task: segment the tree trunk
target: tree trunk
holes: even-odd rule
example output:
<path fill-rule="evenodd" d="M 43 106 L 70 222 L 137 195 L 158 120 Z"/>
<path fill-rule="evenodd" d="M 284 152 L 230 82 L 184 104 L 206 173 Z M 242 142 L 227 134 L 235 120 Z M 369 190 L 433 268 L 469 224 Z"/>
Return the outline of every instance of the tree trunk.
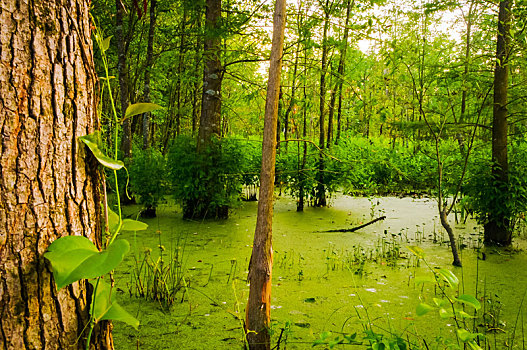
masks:
<path fill-rule="evenodd" d="M 446 231 L 449 238 L 450 245 L 453 258 L 453 262 L 452 263 L 454 266 L 461 267 L 462 265 L 461 261 L 458 254 L 456 242 L 453 230 L 448 221 L 447 215 L 445 211 L 447 209 L 442 207 L 442 204 L 439 204 L 439 211 L 440 221 L 443 227 Z"/>
<path fill-rule="evenodd" d="M 204 52 L 204 64 L 203 83 L 202 104 L 197 147 L 199 151 L 203 149 L 210 144 L 213 136 L 220 137 L 221 109 L 221 87 L 223 75 L 223 68 L 220 60 L 221 48 L 220 50 L 221 39 L 217 32 L 221 25 L 221 0 L 206 0 L 206 18 L 205 29 Z"/>
<path fill-rule="evenodd" d="M 330 11 L 329 0 L 326 0 L 326 4 L 324 8 L 325 16 L 322 43 L 322 51 L 321 72 L 320 81 L 319 120 L 319 144 L 320 150 L 318 164 L 317 178 L 318 184 L 316 190 L 316 206 L 327 206 L 324 175 L 325 168 L 323 151 L 325 147 L 325 98 L 326 88 L 325 79 L 327 68 L 327 59 L 328 51 L 327 36 L 330 20 Z"/>
<path fill-rule="evenodd" d="M 469 73 L 470 63 L 471 34 L 472 25 L 474 9 L 475 4 L 472 1 L 469 6 L 468 14 L 467 16 L 465 46 L 465 57 L 463 79 L 463 85 L 461 103 L 461 107 L 459 123 L 463 123 L 467 121 L 465 121 L 466 110 L 467 90 L 467 81 Z"/>
<path fill-rule="evenodd" d="M 300 45 L 298 41 L 297 46 L 295 53 L 295 57 L 293 71 L 292 82 L 291 93 L 291 97 L 287 108 L 284 117 L 285 124 L 284 133 L 284 140 L 288 141 L 289 137 L 289 116 L 292 110 L 296 103 L 295 94 L 296 96 L 296 88 L 297 90 L 296 84 L 298 68 L 298 64 Z M 286 152 L 288 148 L 288 142 L 286 142 L 285 146 Z"/>
<path fill-rule="evenodd" d="M 507 106 L 509 57 L 510 47 L 511 3 L 509 0 L 505 0 L 500 2 L 499 6 L 496 63 L 494 77 L 494 97 L 493 114 L 492 137 L 492 173 L 497 185 L 503 190 L 507 189 L 508 179 L 508 161 L 507 142 L 508 124 L 507 117 L 508 113 Z M 488 214 L 488 220 L 484 227 L 484 240 L 486 244 L 509 246 L 512 242 L 512 234 L 510 224 L 510 217 L 502 210 L 497 210 Z M 502 203 L 496 203 L 496 205 L 502 205 Z"/>
<path fill-rule="evenodd" d="M 269 328 L 270 324 L 272 265 L 272 227 L 274 183 L 276 148 L 275 142 L 276 132 L 276 124 L 278 112 L 278 100 L 283 49 L 285 22 L 285 0 L 276 0 L 273 24 L 273 34 L 265 111 L 264 132 L 262 155 L 261 182 L 259 194 L 258 213 L 248 278 L 250 285 L 249 297 L 246 312 L 246 334 L 250 349 L 270 349 L 270 335 Z"/>
<path fill-rule="evenodd" d="M 185 29 L 187 18 L 187 10 L 186 6 L 183 6 L 183 16 L 181 21 L 180 32 L 180 41 L 178 57 L 178 71 L 176 83 L 176 102 L 177 106 L 176 111 L 176 136 L 179 136 L 181 131 L 181 120 L 182 114 L 181 112 L 182 108 L 181 104 L 182 100 L 181 95 L 182 90 L 181 86 L 183 71 L 184 60 L 185 56 L 186 34 Z"/>
<path fill-rule="evenodd" d="M 339 83 L 335 83 L 335 89 L 331 90 L 330 97 L 329 109 L 328 118 L 328 123 L 327 140 L 327 144 L 326 146 L 328 149 L 331 148 L 331 144 L 333 143 L 333 120 L 335 105 L 336 95 L 336 91 L 338 84 Z"/>
<path fill-rule="evenodd" d="M 221 148 L 214 145 L 214 149 L 209 149 L 213 144 L 213 139 L 221 139 L 221 87 L 224 69 L 221 63 L 221 39 L 220 32 L 222 27 L 221 20 L 221 10 L 222 4 L 221 0 L 207 0 L 206 5 L 204 51 L 203 87 L 200 123 L 197 144 L 197 152 L 203 157 L 211 157 L 210 161 L 204 163 L 215 164 L 220 157 Z M 221 205 L 212 202 L 215 189 L 221 186 L 222 179 L 215 177 L 212 181 L 204 181 L 205 192 L 198 198 L 193 198 L 184 202 L 184 217 L 189 219 L 210 217 L 215 218 L 228 218 L 228 205 Z M 196 181 L 201 181 L 210 177 L 211 168 L 207 165 L 202 165 L 200 169 L 193 174 Z"/>
<path fill-rule="evenodd" d="M 201 52 L 199 49 L 202 45 L 201 40 L 201 36 L 197 35 L 196 38 L 196 47 L 194 59 L 195 70 L 196 78 L 193 86 L 192 97 L 192 137 L 196 134 L 197 125 L 199 120 L 199 114 L 200 110 L 198 100 L 199 102 L 199 94 L 200 90 L 199 75 L 201 63 Z M 196 14 L 196 31 L 200 33 L 201 27 L 201 22 L 202 12 L 201 7 L 197 7 Z"/>
<path fill-rule="evenodd" d="M 129 82 L 125 40 L 124 33 L 124 26 L 123 21 L 125 10 L 123 2 L 120 0 L 116 0 L 116 23 L 115 34 L 117 43 L 118 59 L 118 76 L 120 96 L 121 116 L 124 116 L 129 103 Z M 123 131 L 121 141 L 121 148 L 124 158 L 130 158 L 132 149 L 132 121 L 128 119 L 123 122 L 122 129 Z"/>
<path fill-rule="evenodd" d="M 347 4 L 345 26 L 343 38 L 343 44 L 339 60 L 338 73 L 338 100 L 337 123 L 337 130 L 335 142 L 337 144 L 341 136 L 341 132 L 342 104 L 342 94 L 344 78 L 345 68 L 345 61 L 347 50 L 348 45 L 349 29 L 349 22 L 351 9 L 354 5 L 354 1 L 347 0 Z"/>
<path fill-rule="evenodd" d="M 151 70 L 153 63 L 153 50 L 154 38 L 156 22 L 156 0 L 151 0 L 150 9 L 150 18 L 147 51 L 145 71 L 144 92 L 144 102 L 151 103 L 150 91 L 151 93 L 150 80 L 150 76 Z M 150 136 L 151 114 L 150 112 L 143 114 L 143 149 L 148 149 L 150 146 Z"/>
<path fill-rule="evenodd" d="M 83 0 L 24 2 L 12 0 L 3 0 L 0 12 L 0 52 L 4 66 L 0 70 L 0 126 L 1 131 L 0 164 L 0 349 L 84 349 L 86 339 L 85 327 L 89 321 L 89 302 L 92 292 L 85 280 L 76 283 L 57 291 L 50 267 L 43 255 L 51 242 L 64 235 L 83 235 L 100 245 L 102 236 L 99 181 L 101 176 L 96 162 L 91 158 L 87 161 L 85 148 L 76 140 L 98 128 L 95 88 L 97 78 L 94 68 L 88 2 Z M 91 349 L 113 349 L 110 323 L 102 322 L 94 331 Z"/>
<path fill-rule="evenodd" d="M 304 208 L 305 196 L 306 169 L 307 157 L 307 142 L 302 142 L 303 146 L 303 150 L 302 161 L 300 168 L 300 173 L 299 180 L 300 178 L 299 191 L 299 197 L 297 205 L 297 211 L 302 212 Z M 307 112 L 306 103 L 307 99 L 306 84 L 306 79 L 303 79 L 303 99 L 304 103 L 303 108 L 303 125 L 302 136 L 305 141 L 307 137 Z M 304 56 L 304 64 L 307 68 L 306 62 L 308 57 Z"/>

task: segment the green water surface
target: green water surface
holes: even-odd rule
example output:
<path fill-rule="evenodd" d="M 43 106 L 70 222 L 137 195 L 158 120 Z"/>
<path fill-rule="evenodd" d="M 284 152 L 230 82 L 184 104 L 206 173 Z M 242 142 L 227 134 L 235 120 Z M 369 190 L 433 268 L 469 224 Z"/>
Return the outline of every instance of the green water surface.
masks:
<path fill-rule="evenodd" d="M 442 320 L 434 312 L 418 318 L 415 311 L 422 295 L 427 301 L 434 296 L 434 286 L 416 285 L 414 277 L 432 274 L 406 249 L 406 245 L 419 245 L 425 250 L 429 265 L 451 269 L 460 279 L 459 293 L 476 295 L 485 305 L 489 320 L 494 317 L 495 330 L 487 334 L 487 344 L 493 349 L 504 349 L 511 344 L 514 332 L 514 348 L 523 349 L 525 323 L 523 299 L 527 284 L 527 257 L 523 251 L 515 252 L 493 249 L 485 249 L 485 261 L 478 251 L 481 228 L 470 219 L 464 224 L 455 224 L 453 215 L 450 221 L 463 242 L 462 256 L 463 268 L 454 268 L 445 233 L 440 226 L 435 201 L 427 198 L 355 198 L 342 195 L 336 197 L 329 208 L 308 208 L 298 214 L 294 200 L 287 197 L 276 197 L 273 225 L 274 260 L 272 294 L 273 341 L 281 340 L 280 349 L 308 349 L 323 331 L 351 333 L 358 332 L 361 338 L 364 325 L 374 323 L 374 330 L 383 333 L 393 331 L 406 339 L 418 335 L 431 344 L 438 335 L 455 341 L 454 328 L 450 319 Z M 116 273 L 116 283 L 120 303 L 141 321 L 139 331 L 118 322 L 114 324 L 115 349 L 242 349 L 245 306 L 248 296 L 247 271 L 256 220 L 257 202 L 248 202 L 232 212 L 229 220 L 193 222 L 183 220 L 181 213 L 172 202 L 158 207 L 158 217 L 144 221 L 150 225 L 148 231 L 122 234 L 131 242 L 132 250 Z M 179 253 L 188 287 L 169 308 L 159 302 L 130 296 L 129 291 L 135 255 L 140 260 L 145 250 L 150 249 L 153 257 L 158 257 L 162 245 L 164 259 Z M 353 227 L 385 214 L 387 218 L 353 233 L 322 231 Z M 126 215 L 134 216 L 139 210 L 139 206 L 124 207 Z M 514 247 L 521 248 L 525 242 L 517 237 Z"/>

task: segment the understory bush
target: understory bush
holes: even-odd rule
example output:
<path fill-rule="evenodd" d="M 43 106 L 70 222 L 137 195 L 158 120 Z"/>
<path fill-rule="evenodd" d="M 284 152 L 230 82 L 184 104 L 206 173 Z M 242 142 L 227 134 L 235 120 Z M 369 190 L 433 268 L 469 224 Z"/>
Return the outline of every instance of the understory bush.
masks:
<path fill-rule="evenodd" d="M 523 143 L 516 143 L 511 148 L 510 153 L 509 164 L 508 183 L 505 183 L 496 178 L 492 173 L 492 163 L 489 156 L 485 157 L 480 156 L 475 158 L 469 170 L 467 181 L 463 189 L 466 196 L 466 202 L 469 207 L 475 214 L 478 220 L 482 224 L 487 223 L 489 215 L 503 216 L 510 219 L 510 228 L 513 229 L 520 220 L 525 221 L 525 214 L 527 211 L 527 169 L 525 165 L 527 162 L 527 144 Z M 485 153 L 490 155 L 490 149 Z"/>
<path fill-rule="evenodd" d="M 165 159 L 161 152 L 152 148 L 145 150 L 138 148 L 133 150 L 133 159 L 129 167 L 131 192 L 139 197 L 139 202 L 143 204 L 144 208 L 141 214 L 144 217 L 156 217 L 156 208 L 159 202 L 165 194 L 166 184 L 166 170 Z"/>
<path fill-rule="evenodd" d="M 176 200 L 182 204 L 184 217 L 188 219 L 215 218 L 228 218 L 228 210 L 237 204 L 242 191 L 244 169 L 243 165 L 250 162 L 245 160 L 243 142 L 232 139 L 215 140 L 206 148 L 198 153 L 195 140 L 189 137 L 182 136 L 173 141 L 167 156 L 167 167 L 169 171 L 169 178 L 172 186 L 171 192 Z"/>

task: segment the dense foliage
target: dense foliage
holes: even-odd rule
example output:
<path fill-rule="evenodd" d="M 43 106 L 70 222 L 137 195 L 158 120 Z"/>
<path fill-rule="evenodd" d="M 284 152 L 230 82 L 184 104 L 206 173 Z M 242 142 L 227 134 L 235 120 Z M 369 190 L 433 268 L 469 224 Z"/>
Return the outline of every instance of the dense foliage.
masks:
<path fill-rule="evenodd" d="M 321 191 L 329 197 L 337 191 L 354 194 L 379 194 L 425 192 L 444 198 L 462 197 L 462 204 L 475 212 L 484 224 L 490 212 L 502 211 L 513 220 L 522 217 L 524 193 L 525 106 L 526 86 L 525 2 L 517 1 L 512 8 L 510 36 L 512 50 L 507 62 L 510 75 L 508 83 L 509 181 L 497 184 L 491 172 L 492 164 L 493 93 L 496 53 L 497 8 L 495 4 L 470 1 L 440 3 L 433 1 L 398 3 L 394 1 L 302 1 L 289 4 L 278 119 L 277 188 L 308 204 L 324 204 L 316 200 Z M 214 29 L 205 25 L 205 1 L 145 2 L 143 8 L 134 1 L 123 1 L 122 34 L 118 32 L 116 4 L 97 0 L 94 4 L 94 18 L 110 39 L 106 54 L 111 62 L 110 73 L 119 78 L 110 80 L 117 91 L 127 91 L 129 103 L 147 98 L 165 108 L 148 115 L 137 115 L 131 119 L 130 136 L 123 133 L 122 144 L 146 140 L 157 160 L 148 165 L 143 150 L 136 149 L 125 163 L 133 173 L 131 189 L 147 207 L 154 207 L 163 192 L 163 184 L 171 184 L 165 194 L 172 194 L 183 206 L 186 217 L 223 217 L 239 198 L 256 199 L 263 123 L 266 63 L 270 42 L 266 26 L 271 22 L 271 5 L 257 1 L 222 1 L 219 21 Z M 204 88 L 204 68 L 212 58 L 219 60 L 220 72 L 213 76 L 221 81 L 216 95 L 221 101 L 219 121 L 209 125 L 200 125 L 205 95 L 217 92 Z M 216 141 L 205 152 L 197 151 L 198 131 L 213 128 Z M 106 119 L 111 104 L 106 93 L 102 98 L 103 131 L 113 123 Z M 205 41 L 213 38 L 219 43 L 214 54 L 205 52 Z M 167 171 L 161 170 L 166 159 Z"/>

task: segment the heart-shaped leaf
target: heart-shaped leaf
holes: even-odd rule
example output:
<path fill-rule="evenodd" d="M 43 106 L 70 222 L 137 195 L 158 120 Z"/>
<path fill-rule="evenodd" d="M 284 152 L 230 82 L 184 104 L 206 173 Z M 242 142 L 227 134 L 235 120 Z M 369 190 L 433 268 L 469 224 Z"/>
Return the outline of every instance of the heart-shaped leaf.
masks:
<path fill-rule="evenodd" d="M 123 119 L 124 122 L 124 120 L 136 115 L 145 113 L 160 109 L 162 109 L 162 107 L 156 104 L 150 103 L 136 103 L 128 106 L 126 110 L 125 115 Z"/>
<path fill-rule="evenodd" d="M 481 308 L 481 304 L 474 296 L 470 295 L 461 295 L 455 299 L 460 302 L 471 306 L 478 310 Z"/>
<path fill-rule="evenodd" d="M 98 161 L 104 166 L 113 170 L 117 170 L 121 169 L 125 164 L 121 161 L 112 159 L 105 155 L 100 149 L 96 141 L 94 140 L 92 135 L 87 135 L 79 137 L 79 138 L 91 151 Z"/>
<path fill-rule="evenodd" d="M 111 271 L 121 262 L 129 248 L 129 243 L 125 240 L 118 240 L 109 245 L 106 250 L 99 252 L 95 245 L 85 237 L 79 236 L 67 236 L 59 239 L 51 244 L 45 257 L 51 262 L 56 283 L 58 289 L 81 279 L 95 278 L 103 275 Z"/>
<path fill-rule="evenodd" d="M 110 45 L 110 41 L 112 37 L 113 36 L 110 36 L 101 41 L 101 49 L 103 52 L 108 50 L 108 49 Z"/>
<path fill-rule="evenodd" d="M 108 209 L 108 221 L 109 229 L 110 233 L 114 233 L 116 232 L 119 225 L 119 215 L 110 209 Z"/>
<path fill-rule="evenodd" d="M 439 308 L 439 314 L 441 318 L 445 319 L 453 317 L 454 315 L 453 311 L 450 309 L 441 308 L 440 310 Z"/>
<path fill-rule="evenodd" d="M 147 224 L 136 220 L 129 219 L 125 219 L 124 221 L 123 219 L 123 225 L 121 229 L 125 231 L 136 231 L 145 230 L 149 227 L 148 226 Z"/>
<path fill-rule="evenodd" d="M 417 306 L 416 310 L 416 314 L 419 316 L 422 316 L 434 309 L 433 307 L 425 303 L 421 303 Z"/>
<path fill-rule="evenodd" d="M 56 240 L 49 246 L 47 251 L 44 255 L 51 263 L 56 284 L 59 290 L 63 287 L 74 282 L 70 277 L 73 270 L 89 257 L 99 253 L 98 249 L 95 246 L 88 238 L 81 236 L 65 236 Z"/>
<path fill-rule="evenodd" d="M 139 321 L 119 305 L 115 300 L 115 293 L 112 294 L 110 286 L 102 279 L 90 281 L 95 291 L 95 303 L 92 309 L 90 307 L 90 313 L 93 312 L 92 316 L 94 317 L 95 321 L 106 320 L 121 321 L 133 327 L 137 330 L 139 325 Z"/>
<path fill-rule="evenodd" d="M 451 272 L 450 270 L 444 269 L 440 269 L 438 272 L 448 284 L 449 284 L 450 288 L 454 289 L 458 287 L 459 281 L 456 275 Z"/>

